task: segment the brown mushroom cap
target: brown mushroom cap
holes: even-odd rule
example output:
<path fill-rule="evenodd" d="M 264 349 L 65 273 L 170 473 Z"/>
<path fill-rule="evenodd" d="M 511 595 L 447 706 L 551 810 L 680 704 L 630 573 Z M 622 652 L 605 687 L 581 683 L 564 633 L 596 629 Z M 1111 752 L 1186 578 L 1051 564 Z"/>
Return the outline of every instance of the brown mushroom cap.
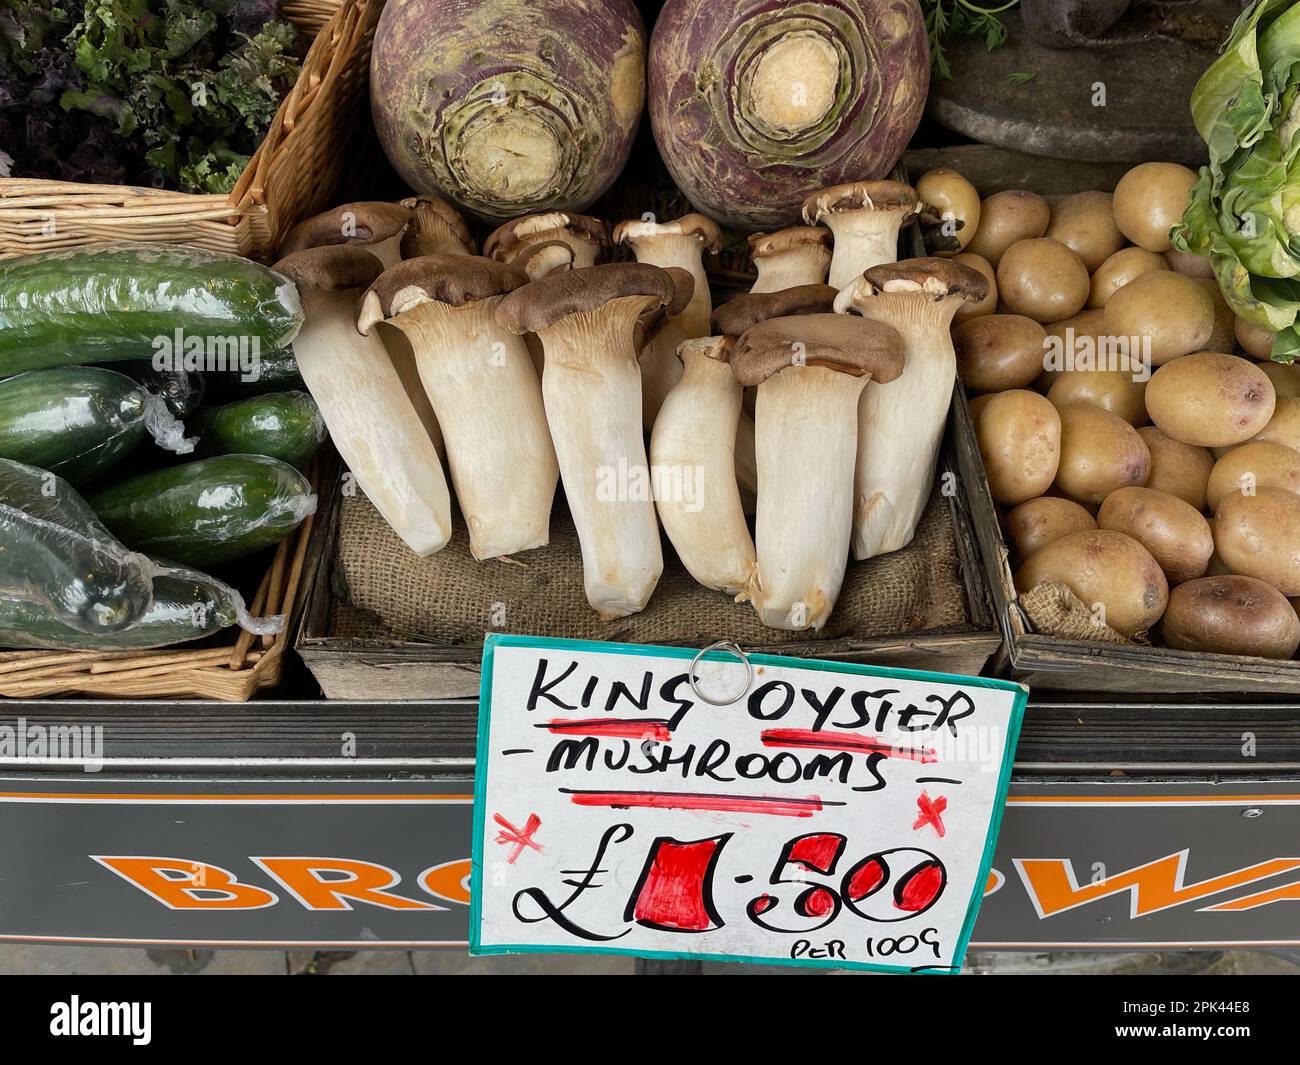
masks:
<path fill-rule="evenodd" d="M 762 258 L 783 253 L 802 246 L 819 246 L 830 252 L 832 237 L 830 230 L 819 226 L 796 226 L 770 233 L 753 234 L 748 239 L 751 258 Z"/>
<path fill-rule="evenodd" d="M 399 262 L 381 273 L 370 285 L 362 296 L 358 318 L 358 330 L 366 334 L 376 322 L 392 318 L 420 304 L 439 302 L 455 307 L 510 292 L 528 283 L 527 275 L 516 267 L 482 257 L 444 254 L 427 256 Z"/>
<path fill-rule="evenodd" d="M 498 261 L 511 262 L 530 245 L 542 240 L 555 239 L 549 235 L 562 230 L 602 248 L 610 247 L 608 228 L 604 222 L 594 217 L 568 212 L 555 211 L 522 216 L 507 222 L 492 232 L 484 241 L 483 254 Z"/>
<path fill-rule="evenodd" d="M 549 240 L 530 245 L 516 256 L 510 264 L 523 270 L 531 280 L 539 279 L 554 271 L 572 269 L 575 257 L 574 249 L 562 240 Z"/>
<path fill-rule="evenodd" d="M 744 293 L 734 297 L 714 310 L 712 317 L 713 328 L 719 333 L 732 336 L 739 336 L 758 323 L 773 318 L 831 312 L 837 292 L 835 288 L 822 284 L 808 284 L 766 293 Z"/>
<path fill-rule="evenodd" d="M 506 296 L 496 310 L 497 321 L 511 332 L 521 334 L 543 330 L 569 315 L 596 311 L 612 300 L 629 296 L 643 296 L 657 300 L 660 307 L 674 302 L 678 289 L 672 274 L 660 268 L 640 263 L 612 263 L 579 270 L 557 272 L 530 283 Z"/>
<path fill-rule="evenodd" d="M 988 295 L 988 281 L 979 271 L 947 258 L 925 257 L 870 267 L 862 276 L 871 290 L 878 292 L 896 292 L 921 291 L 937 300 L 954 294 L 971 303 L 979 303 Z"/>
<path fill-rule="evenodd" d="M 639 240 L 652 239 L 656 237 L 676 235 L 697 237 L 706 250 L 717 252 L 721 245 L 722 236 L 720 227 L 706 216 L 696 213 L 691 213 L 670 222 L 662 223 L 642 219 L 628 220 L 618 223 L 613 230 L 612 239 L 614 244 L 634 243 Z"/>
<path fill-rule="evenodd" d="M 427 195 L 418 195 L 403 199 L 399 204 L 414 213 L 414 224 L 409 233 L 418 234 L 423 230 L 427 232 L 436 232 L 439 225 L 443 226 L 472 253 L 474 245 L 472 232 L 462 216 L 450 203 L 438 197 Z"/>
<path fill-rule="evenodd" d="M 291 229 L 282 243 L 279 252 L 282 257 L 306 249 L 328 245 L 380 243 L 401 233 L 412 223 L 413 211 L 408 207 L 383 201 L 363 201 L 341 205 L 302 221 Z"/>
<path fill-rule="evenodd" d="M 802 355 L 799 365 L 825 367 L 855 376 L 868 376 L 883 384 L 900 377 L 904 366 L 902 337 L 889 326 L 864 318 L 832 313 L 770 319 L 747 330 L 736 343 L 731 360 L 734 375 L 741 385 L 759 385 L 777 372 L 795 365 L 795 353 Z"/>
<path fill-rule="evenodd" d="M 290 278 L 300 289 L 332 291 L 365 289 L 383 273 L 383 265 L 377 257 L 360 246 L 335 244 L 309 248 L 294 252 L 280 259 L 271 269 Z"/>
<path fill-rule="evenodd" d="M 730 363 L 736 343 L 735 337 L 721 335 L 708 337 L 686 339 L 677 346 L 676 353 L 678 358 L 684 361 L 685 355 L 689 352 L 698 353 L 720 363 Z"/>
<path fill-rule="evenodd" d="M 848 183 L 832 186 L 809 195 L 803 200 L 802 217 L 808 225 L 815 225 L 826 216 L 844 211 L 870 210 L 907 213 L 915 213 L 919 202 L 914 188 L 903 183 L 887 180 Z"/>
<path fill-rule="evenodd" d="M 695 280 L 692 274 L 688 271 L 679 267 L 665 267 L 666 272 L 671 276 L 673 287 L 673 296 L 665 308 L 665 312 L 668 317 L 674 317 L 680 315 L 686 309 L 694 295 L 695 285 Z"/>

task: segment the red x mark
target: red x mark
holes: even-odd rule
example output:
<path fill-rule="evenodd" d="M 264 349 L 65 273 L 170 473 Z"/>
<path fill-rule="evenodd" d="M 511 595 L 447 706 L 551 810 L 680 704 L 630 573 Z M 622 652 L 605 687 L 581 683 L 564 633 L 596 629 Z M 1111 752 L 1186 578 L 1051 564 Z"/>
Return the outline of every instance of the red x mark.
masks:
<path fill-rule="evenodd" d="M 928 824 L 932 826 L 939 837 L 943 837 L 946 831 L 941 818 L 942 813 L 946 810 L 948 803 L 946 798 L 942 797 L 932 800 L 924 789 L 917 801 L 920 814 L 913 825 L 913 830 L 919 830 Z"/>
<path fill-rule="evenodd" d="M 495 843 L 513 845 L 513 849 L 507 859 L 508 864 L 513 864 L 527 846 L 541 853 L 543 849 L 532 837 L 541 825 L 540 817 L 531 812 L 522 830 L 514 826 L 498 813 L 493 816 L 494 821 L 505 830 L 496 834 Z"/>

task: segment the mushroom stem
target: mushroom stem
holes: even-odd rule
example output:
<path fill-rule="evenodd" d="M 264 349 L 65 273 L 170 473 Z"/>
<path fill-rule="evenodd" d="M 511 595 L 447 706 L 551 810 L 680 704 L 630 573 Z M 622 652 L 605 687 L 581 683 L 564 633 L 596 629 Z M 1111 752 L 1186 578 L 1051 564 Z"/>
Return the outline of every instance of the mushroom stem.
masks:
<path fill-rule="evenodd" d="M 831 214 L 823 220 L 834 235 L 828 284 L 837 289 L 842 288 L 870 267 L 896 261 L 899 231 L 905 216 L 901 211 L 862 210 Z"/>
<path fill-rule="evenodd" d="M 754 603 L 763 625 L 784 630 L 820 629 L 829 617 L 844 578 L 853 523 L 853 485 L 859 399 L 867 379 L 813 365 L 787 367 L 759 384 L 756 403 L 756 453 L 758 484 L 756 536 L 759 583 Z"/>
<path fill-rule="evenodd" d="M 802 285 L 822 283 L 826 279 L 827 257 L 824 249 L 813 245 L 803 245 L 764 259 L 754 259 L 757 277 L 750 290 L 753 294 L 774 292 Z"/>
<path fill-rule="evenodd" d="M 651 435 L 650 452 L 656 507 L 660 519 L 683 565 L 700 585 L 725 592 L 741 601 L 749 597 L 756 564 L 754 547 L 745 518 L 735 473 L 737 428 L 741 412 L 742 389 L 725 361 L 731 344 L 726 338 L 717 337 L 683 343 L 679 352 L 685 369 L 679 382 L 666 396 Z"/>
<path fill-rule="evenodd" d="M 748 410 L 742 409 L 738 423 L 734 450 L 735 458 L 735 476 L 741 496 L 743 510 L 746 515 L 755 514 L 758 478 L 757 474 L 754 414 Z M 742 408 L 744 391 L 742 388 Z"/>
<path fill-rule="evenodd" d="M 434 300 L 408 308 L 386 323 L 403 332 L 413 350 L 420 377 L 443 432 L 456 497 L 469 531 L 471 555 L 480 560 L 509 555 L 545 545 L 558 472 L 537 378 L 524 339 L 498 327 L 492 314 L 503 297 L 497 296 L 452 306 Z"/>
<path fill-rule="evenodd" d="M 546 352 L 542 385 L 545 407 L 566 496 L 581 546 L 586 593 L 591 606 L 607 621 L 643 610 L 662 573 L 662 555 L 641 421 L 641 375 L 632 339 L 639 315 L 657 302 L 644 296 L 622 296 L 608 302 L 601 310 L 571 313 L 538 332 Z"/>
<path fill-rule="evenodd" d="M 358 334 L 355 323 L 356 290 L 320 291 L 299 286 L 306 320 L 293 345 L 299 370 L 329 429 L 332 441 L 369 500 L 403 541 L 416 555 L 429 555 L 443 548 L 451 536 L 450 494 L 437 453 L 418 418 L 381 338 Z"/>

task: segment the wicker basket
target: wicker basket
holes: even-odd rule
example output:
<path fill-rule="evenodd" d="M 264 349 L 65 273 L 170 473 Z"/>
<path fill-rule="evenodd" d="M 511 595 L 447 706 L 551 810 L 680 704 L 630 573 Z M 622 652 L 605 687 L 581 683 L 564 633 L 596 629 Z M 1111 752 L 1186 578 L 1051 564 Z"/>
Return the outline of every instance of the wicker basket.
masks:
<path fill-rule="evenodd" d="M 316 35 L 297 81 L 284 99 L 263 141 L 229 195 L 199 195 L 132 187 L 16 178 L 0 179 L 0 257 L 81 245 L 104 240 L 150 241 L 185 244 L 268 262 L 282 236 L 295 222 L 330 205 L 347 158 L 347 143 L 358 124 L 355 119 L 367 96 L 370 48 L 383 0 L 291 0 L 283 10 L 301 31 Z"/>

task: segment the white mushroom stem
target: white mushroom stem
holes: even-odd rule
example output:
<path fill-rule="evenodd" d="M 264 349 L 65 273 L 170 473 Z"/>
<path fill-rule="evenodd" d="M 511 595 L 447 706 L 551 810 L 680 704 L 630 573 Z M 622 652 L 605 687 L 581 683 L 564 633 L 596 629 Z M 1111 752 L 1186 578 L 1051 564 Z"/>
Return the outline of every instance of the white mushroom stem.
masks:
<path fill-rule="evenodd" d="M 876 209 L 868 206 L 853 210 L 840 210 L 829 213 L 820 219 L 833 233 L 833 244 L 828 283 L 832 288 L 841 289 L 869 268 L 896 261 L 899 232 L 903 221 L 910 214 L 902 210 Z"/>
<path fill-rule="evenodd" d="M 753 260 L 758 277 L 750 289 L 751 293 L 761 293 L 781 291 L 788 288 L 810 284 L 821 284 L 825 282 L 831 255 L 824 246 L 818 243 L 802 243 L 786 250 L 763 256 L 756 256 Z"/>
<path fill-rule="evenodd" d="M 662 573 L 662 555 L 641 421 L 641 374 L 632 340 L 638 317 L 655 302 L 641 295 L 616 298 L 597 311 L 569 314 L 539 333 L 546 353 L 542 385 L 546 411 L 566 496 L 581 546 L 586 594 L 592 607 L 607 621 L 643 610 Z"/>
<path fill-rule="evenodd" d="M 540 386 L 523 339 L 498 327 L 492 314 L 502 297 L 496 296 L 455 307 L 435 300 L 395 309 L 387 324 L 400 330 L 411 343 L 420 376 L 442 430 L 456 497 L 468 527 L 471 553 L 480 560 L 519 553 L 548 543 L 549 517 L 559 473 L 544 412 Z"/>
<path fill-rule="evenodd" d="M 442 466 L 379 337 L 359 335 L 355 323 L 356 290 L 323 291 L 300 290 L 306 318 L 293 346 L 301 376 L 318 406 L 335 446 L 366 496 L 402 540 L 416 555 L 429 555 L 444 547 L 451 535 L 450 497 Z"/>
<path fill-rule="evenodd" d="M 380 338 L 408 398 L 440 461 L 445 458 L 445 442 L 432 404 L 421 380 L 415 357 L 408 340 L 399 331 L 383 330 Z"/>
<path fill-rule="evenodd" d="M 853 308 L 864 316 L 895 328 L 904 340 L 905 366 L 901 377 L 884 384 L 870 382 L 863 391 L 859 408 L 853 544 L 854 558 L 865 559 L 897 550 L 911 541 L 931 493 L 956 375 L 955 356 L 949 330 L 961 297 L 926 293 L 913 281 L 892 281 L 872 296 L 869 284 L 861 279 L 842 289 L 834 304 L 837 313 Z"/>
<path fill-rule="evenodd" d="M 742 410 L 738 421 L 734 452 L 735 456 L 735 477 L 740 491 L 744 513 L 748 515 L 755 513 L 758 481 L 757 474 L 754 418 L 751 411 L 743 409 L 742 402 Z"/>
<path fill-rule="evenodd" d="M 776 372 L 758 387 L 756 406 L 756 455 L 759 486 L 756 525 L 758 584 L 755 605 L 762 624 L 786 630 L 821 629 L 831 613 L 844 578 L 853 523 L 853 487 L 859 399 L 867 379 L 817 365 L 793 365 Z"/>
<path fill-rule="evenodd" d="M 651 435 L 650 458 L 658 515 L 682 563 L 698 583 L 744 601 L 750 594 L 756 563 L 754 547 L 745 518 L 735 474 L 737 427 L 741 411 L 741 389 L 728 365 L 709 355 L 722 338 L 682 345 L 683 377 L 665 398 Z"/>

